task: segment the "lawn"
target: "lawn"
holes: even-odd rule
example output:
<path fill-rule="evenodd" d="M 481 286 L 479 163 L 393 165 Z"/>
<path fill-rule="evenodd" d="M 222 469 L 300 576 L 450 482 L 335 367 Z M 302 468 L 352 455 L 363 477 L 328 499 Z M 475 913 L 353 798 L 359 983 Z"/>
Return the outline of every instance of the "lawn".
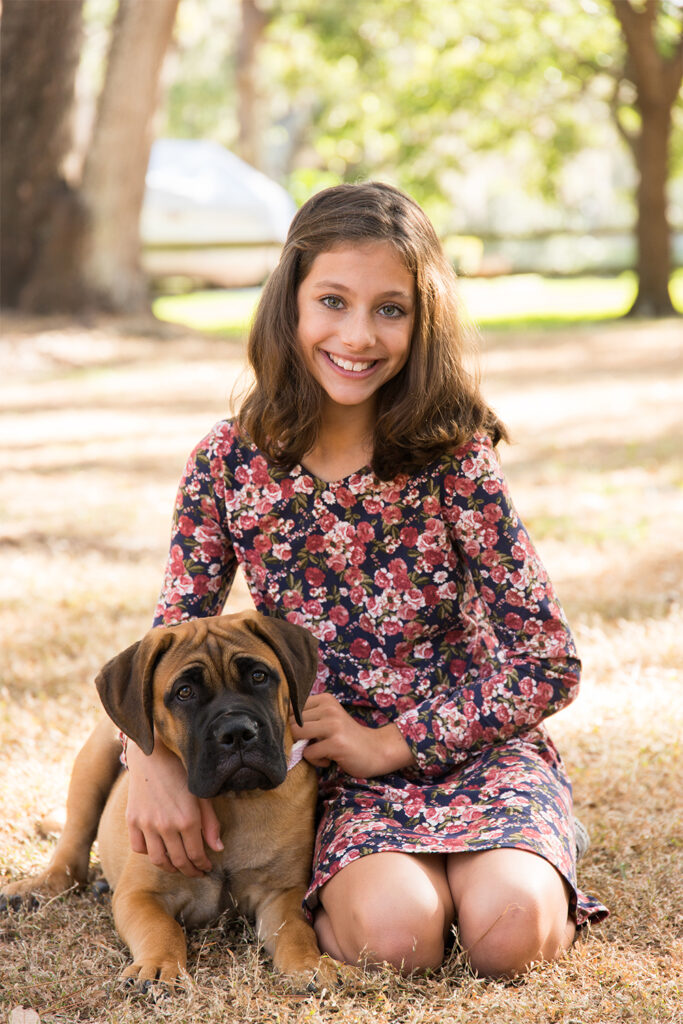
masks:
<path fill-rule="evenodd" d="M 681 739 L 683 722 L 683 574 L 682 355 L 680 323 L 673 320 L 485 331 L 482 366 L 485 389 L 514 436 L 502 455 L 513 495 L 545 561 L 574 628 L 585 668 L 581 698 L 549 722 L 573 780 L 577 812 L 592 833 L 592 847 L 579 868 L 579 883 L 611 907 L 610 920 L 584 934 L 560 964 L 539 966 L 515 986 L 473 978 L 456 947 L 443 969 L 426 978 L 401 979 L 389 970 L 351 977 L 335 992 L 297 994 L 278 981 L 247 924 L 219 923 L 190 936 L 190 990 L 150 1005 L 150 996 L 124 990 L 116 980 L 128 957 L 113 929 L 109 899 L 85 892 L 0 918 L 0 1016 L 20 1006 L 33 1008 L 45 1024 L 167 1022 L 438 1024 L 449 1021 L 471 1024 L 604 1024 L 682 1021 Z M 236 338 L 206 338 L 170 327 L 163 336 L 106 322 L 92 325 L 7 319 L 0 342 L 2 473 L 0 492 L 0 539 L 4 568 L 0 583 L 0 875 L 6 881 L 47 863 L 55 838 L 38 823 L 64 800 L 72 760 L 97 715 L 93 679 L 102 664 L 146 631 L 161 578 L 175 486 L 190 448 L 230 406 L 232 393 L 244 384 L 243 344 Z M 240 581 L 230 597 L 229 611 L 248 603 Z"/>
<path fill-rule="evenodd" d="M 482 327 L 517 328 L 525 326 L 560 326 L 579 322 L 608 320 L 625 315 L 636 295 L 636 276 L 627 272 L 615 277 L 600 277 L 550 278 L 537 274 L 522 274 L 491 279 L 465 278 L 460 281 L 461 293 L 470 315 Z M 154 303 L 155 313 L 160 319 L 187 325 L 195 329 L 220 335 L 238 337 L 243 333 L 253 314 L 261 290 L 257 288 L 246 289 L 197 291 L 184 294 L 159 296 Z M 672 300 L 678 310 L 683 311 L 683 268 L 672 275 L 670 289 Z"/>

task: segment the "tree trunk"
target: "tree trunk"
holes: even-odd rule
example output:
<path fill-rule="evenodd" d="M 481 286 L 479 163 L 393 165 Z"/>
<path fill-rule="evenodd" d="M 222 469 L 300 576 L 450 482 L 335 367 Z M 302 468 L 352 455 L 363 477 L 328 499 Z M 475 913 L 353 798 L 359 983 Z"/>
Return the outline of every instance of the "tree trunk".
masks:
<path fill-rule="evenodd" d="M 261 135 L 261 121 L 256 73 L 258 50 L 269 21 L 269 14 L 260 7 L 258 0 L 241 0 L 242 23 L 236 58 L 236 72 L 238 131 L 237 150 L 240 157 L 258 169 L 262 168 Z"/>
<path fill-rule="evenodd" d="M 636 233 L 638 248 L 637 267 L 639 280 L 637 297 L 629 314 L 659 317 L 675 314 L 668 287 L 671 268 L 671 234 L 667 211 L 668 163 L 672 107 L 677 98 L 683 74 L 683 29 L 670 57 L 663 56 L 657 45 L 657 21 L 661 8 L 660 0 L 647 0 L 639 7 L 632 6 L 631 0 L 612 0 L 615 14 L 620 23 L 628 55 L 627 67 L 624 74 L 635 86 L 637 94 L 636 105 L 642 118 L 639 135 L 627 137 L 634 154 L 639 174 L 637 195 L 638 213 Z"/>
<path fill-rule="evenodd" d="M 71 139 L 69 116 L 72 107 L 82 32 L 82 0 L 63 3 L 58 0 L 4 0 L 0 25 L 0 134 L 2 141 L 0 172 L 2 180 L 0 211 L 2 230 L 0 238 L 0 276 L 3 306 L 18 306 L 26 282 L 32 274 L 45 239 L 53 211 L 63 203 L 73 204 L 73 194 L 61 175 L 62 164 L 70 149 Z"/>
<path fill-rule="evenodd" d="M 671 123 L 671 109 L 660 106 L 642 110 L 642 128 L 634 149 L 639 178 L 637 190 L 637 256 L 638 294 L 629 314 L 650 317 L 662 317 L 676 314 L 668 291 L 671 271 L 671 234 L 667 211 L 668 154 Z"/>
<path fill-rule="evenodd" d="M 113 28 L 104 85 L 100 96 L 92 141 L 85 160 L 79 196 L 80 205 L 64 211 L 45 246 L 33 279 L 22 295 L 22 305 L 36 311 L 96 309 L 112 312 L 136 312 L 147 308 L 147 285 L 139 264 L 139 222 L 152 137 L 152 118 L 156 108 L 160 71 L 173 28 L 178 0 L 120 0 Z M 64 238 L 68 237 L 70 259 L 65 259 Z"/>

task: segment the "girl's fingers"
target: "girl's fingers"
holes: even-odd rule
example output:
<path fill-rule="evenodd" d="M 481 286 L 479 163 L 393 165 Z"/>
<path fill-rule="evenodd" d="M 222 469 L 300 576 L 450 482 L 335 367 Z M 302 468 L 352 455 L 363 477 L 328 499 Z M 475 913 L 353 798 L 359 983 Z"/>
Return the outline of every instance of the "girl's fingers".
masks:
<path fill-rule="evenodd" d="M 156 835 L 152 835 L 146 838 L 146 843 L 148 855 L 152 863 L 157 867 L 169 873 L 176 873 L 177 870 L 169 858 L 165 845 L 160 836 Z"/>
<path fill-rule="evenodd" d="M 129 825 L 129 836 L 131 848 L 134 852 L 145 855 L 148 853 L 147 845 L 145 839 L 144 834 L 140 829 L 133 825 Z"/>
<path fill-rule="evenodd" d="M 217 852 L 221 851 L 225 848 L 220 836 L 220 832 L 221 826 L 211 801 L 207 799 L 199 799 L 201 822 L 201 830 L 205 841 L 209 848 Z"/>

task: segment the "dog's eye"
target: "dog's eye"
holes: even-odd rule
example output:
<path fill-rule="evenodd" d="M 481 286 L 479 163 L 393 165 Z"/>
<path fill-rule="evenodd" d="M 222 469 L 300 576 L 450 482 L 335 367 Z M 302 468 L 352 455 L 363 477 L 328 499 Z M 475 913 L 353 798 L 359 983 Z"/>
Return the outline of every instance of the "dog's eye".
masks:
<path fill-rule="evenodd" d="M 267 673 L 264 670 L 256 669 L 251 673 L 252 682 L 257 685 L 261 685 L 267 681 L 268 677 Z"/>
<path fill-rule="evenodd" d="M 194 694 L 193 688 L 189 685 L 181 685 L 176 692 L 176 696 L 178 700 L 182 701 L 186 701 L 192 698 Z"/>

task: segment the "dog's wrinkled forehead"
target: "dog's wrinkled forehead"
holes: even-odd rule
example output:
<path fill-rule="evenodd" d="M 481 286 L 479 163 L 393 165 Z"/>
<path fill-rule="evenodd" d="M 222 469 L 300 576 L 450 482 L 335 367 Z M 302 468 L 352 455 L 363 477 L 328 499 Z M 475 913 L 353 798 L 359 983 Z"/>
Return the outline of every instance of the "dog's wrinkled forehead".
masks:
<path fill-rule="evenodd" d="M 280 672 L 280 667 L 272 649 L 249 631 L 236 625 L 224 623 L 219 627 L 214 620 L 198 619 L 169 628 L 173 631 L 174 641 L 158 665 L 165 682 L 188 666 L 202 664 L 211 681 L 228 683 L 239 678 L 239 666 L 245 658 L 259 659 Z"/>

